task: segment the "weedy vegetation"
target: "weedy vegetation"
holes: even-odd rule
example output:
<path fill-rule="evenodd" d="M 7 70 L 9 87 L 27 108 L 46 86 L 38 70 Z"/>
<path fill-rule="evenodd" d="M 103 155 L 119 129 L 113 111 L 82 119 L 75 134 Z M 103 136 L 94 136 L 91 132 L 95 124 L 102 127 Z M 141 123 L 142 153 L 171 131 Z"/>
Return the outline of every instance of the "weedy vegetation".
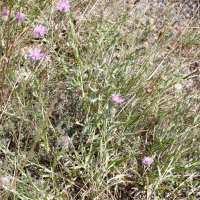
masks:
<path fill-rule="evenodd" d="M 1 2 L 0 51 L 0 160 L 0 193 L 1 199 L 66 199 L 70 200 L 133 199 L 198 199 L 200 192 L 199 171 L 200 165 L 199 156 L 199 127 L 200 123 L 199 110 L 199 29 L 194 27 L 196 22 L 195 15 L 188 21 L 188 27 L 183 27 L 176 25 L 180 11 L 175 15 L 171 15 L 166 11 L 165 23 L 161 24 L 156 16 L 149 13 L 148 4 L 141 12 L 137 12 L 135 4 L 117 4 L 115 0 L 106 2 L 97 0 L 59 1 L 37 0 L 24 1 L 10 0 Z"/>

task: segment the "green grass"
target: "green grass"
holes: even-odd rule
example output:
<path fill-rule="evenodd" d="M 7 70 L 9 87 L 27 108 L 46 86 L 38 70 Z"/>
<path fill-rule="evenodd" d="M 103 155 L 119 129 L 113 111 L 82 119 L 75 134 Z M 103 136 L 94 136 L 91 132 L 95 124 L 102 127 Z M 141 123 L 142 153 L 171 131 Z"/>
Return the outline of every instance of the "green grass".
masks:
<path fill-rule="evenodd" d="M 198 34 L 194 33 L 189 35 L 187 31 L 176 31 L 172 25 L 175 21 L 168 21 L 168 26 L 162 26 L 161 31 L 155 28 L 159 21 L 151 20 L 145 9 L 136 20 L 130 12 L 136 10 L 134 5 L 127 10 L 114 9 L 114 1 L 104 5 L 98 1 L 88 3 L 72 1 L 70 10 L 64 14 L 55 10 L 55 2 L 34 0 L 30 5 L 25 1 L 20 4 L 15 0 L 3 4 L 3 8 L 11 8 L 13 12 L 7 21 L 1 21 L 0 60 L 1 72 L 0 85 L 1 89 L 0 112 L 0 147 L 1 153 L 0 178 L 7 177 L 11 180 L 7 185 L 1 184 L 1 199 L 98 199 L 196 199 L 199 195 L 199 126 L 200 122 L 199 113 L 199 99 L 198 82 L 194 82 L 195 87 L 185 88 L 179 91 L 174 86 L 178 83 L 183 83 L 193 76 L 198 75 L 198 70 L 183 73 L 179 70 L 183 65 L 187 67 L 199 60 L 198 55 L 199 51 L 195 49 L 198 42 Z M 42 24 L 47 27 L 47 34 L 37 40 L 33 39 L 29 28 L 36 24 Z M 36 46 L 40 46 L 45 54 L 44 60 L 34 61 L 28 56 L 28 50 Z M 20 9 L 27 16 L 23 21 L 16 24 L 13 14 Z M 118 105 L 109 96 L 114 93 L 120 93 L 120 97 L 126 100 Z M 154 162 L 149 166 L 143 166 L 142 161 L 145 156 L 153 156 Z M 60 141 L 63 137 L 69 137 L 69 142 L 67 146 L 62 146 Z M 102 18 L 101 13 L 105 8 L 108 15 Z M 152 44 L 147 43 L 152 38 L 156 41 Z M 143 23 L 144 16 L 148 17 L 147 23 Z"/>

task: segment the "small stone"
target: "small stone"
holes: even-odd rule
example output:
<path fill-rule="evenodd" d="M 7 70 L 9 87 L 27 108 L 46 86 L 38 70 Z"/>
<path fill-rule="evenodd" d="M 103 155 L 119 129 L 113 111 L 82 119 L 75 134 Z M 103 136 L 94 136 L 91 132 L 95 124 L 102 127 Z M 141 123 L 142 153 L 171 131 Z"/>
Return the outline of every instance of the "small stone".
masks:
<path fill-rule="evenodd" d="M 174 86 L 177 91 L 181 91 L 182 89 L 182 85 L 179 83 L 175 84 Z"/>
<path fill-rule="evenodd" d="M 138 137 L 137 135 L 136 140 L 139 141 L 141 140 L 139 135 Z"/>
<path fill-rule="evenodd" d="M 141 25 L 145 25 L 146 24 L 146 20 L 142 19 L 141 21 Z"/>
<path fill-rule="evenodd" d="M 150 24 L 154 24 L 155 20 L 152 18 L 149 20 Z"/>
<path fill-rule="evenodd" d="M 190 18 L 190 14 L 188 12 L 186 15 L 187 18 Z"/>
<path fill-rule="evenodd" d="M 86 73 L 84 74 L 83 75 L 83 80 L 87 80 L 88 78 L 88 74 Z"/>
<path fill-rule="evenodd" d="M 146 40 L 146 42 L 144 42 L 143 46 L 147 48 L 149 48 L 149 44 Z"/>

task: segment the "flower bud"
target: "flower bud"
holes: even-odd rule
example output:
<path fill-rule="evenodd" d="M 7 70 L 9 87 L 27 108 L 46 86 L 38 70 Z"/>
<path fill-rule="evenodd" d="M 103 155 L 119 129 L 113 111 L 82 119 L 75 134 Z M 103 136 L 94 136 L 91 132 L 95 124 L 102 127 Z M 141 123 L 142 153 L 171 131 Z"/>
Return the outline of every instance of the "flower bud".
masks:
<path fill-rule="evenodd" d="M 114 115 L 116 113 L 116 109 L 114 107 L 110 109 L 110 113 Z"/>
<path fill-rule="evenodd" d="M 92 42 L 89 42 L 88 45 L 90 48 L 93 46 Z"/>

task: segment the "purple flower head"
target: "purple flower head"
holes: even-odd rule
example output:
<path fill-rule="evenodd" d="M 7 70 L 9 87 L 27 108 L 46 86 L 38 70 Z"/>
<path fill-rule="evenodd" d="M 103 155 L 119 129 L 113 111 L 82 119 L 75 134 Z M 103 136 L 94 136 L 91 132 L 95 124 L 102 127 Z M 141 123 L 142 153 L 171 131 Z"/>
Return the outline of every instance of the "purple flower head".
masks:
<path fill-rule="evenodd" d="M 150 44 L 152 44 L 156 41 L 154 40 L 149 40 L 148 43 Z"/>
<path fill-rule="evenodd" d="M 69 142 L 69 138 L 67 137 L 63 137 L 60 141 L 63 146 L 67 146 Z"/>
<path fill-rule="evenodd" d="M 1 183 L 3 184 L 7 184 L 9 182 L 9 178 L 5 177 L 1 178 Z"/>
<path fill-rule="evenodd" d="M 70 4 L 69 0 L 59 0 L 61 1 L 57 2 L 56 7 L 57 10 L 64 11 L 65 12 L 71 7 Z"/>
<path fill-rule="evenodd" d="M 145 165 L 149 165 L 153 163 L 154 161 L 155 160 L 151 157 L 144 157 L 143 161 L 141 162 Z"/>
<path fill-rule="evenodd" d="M 15 13 L 15 16 L 17 21 L 21 21 L 24 17 L 24 14 L 22 13 Z"/>
<path fill-rule="evenodd" d="M 29 56 L 33 57 L 32 58 L 32 60 L 40 60 L 44 57 L 44 53 L 40 53 L 41 49 L 40 47 L 36 47 L 32 50 L 29 50 Z"/>
<path fill-rule="evenodd" d="M 124 99 L 120 99 L 119 94 L 119 93 L 115 94 L 111 94 L 111 96 L 109 97 L 113 98 L 111 99 L 117 103 L 121 103 L 124 102 Z"/>
<path fill-rule="evenodd" d="M 104 11 L 102 11 L 102 14 L 105 16 L 108 14 Z"/>
<path fill-rule="evenodd" d="M 156 29 L 160 29 L 162 27 L 159 23 L 156 27 Z"/>
<path fill-rule="evenodd" d="M 4 10 L 3 15 L 9 15 L 9 10 L 5 9 Z"/>
<path fill-rule="evenodd" d="M 33 27 L 34 28 L 30 30 L 34 33 L 32 33 L 34 36 L 34 38 L 39 38 L 40 35 L 43 36 L 46 34 L 46 27 L 41 24 L 39 25 L 37 25 Z"/>

